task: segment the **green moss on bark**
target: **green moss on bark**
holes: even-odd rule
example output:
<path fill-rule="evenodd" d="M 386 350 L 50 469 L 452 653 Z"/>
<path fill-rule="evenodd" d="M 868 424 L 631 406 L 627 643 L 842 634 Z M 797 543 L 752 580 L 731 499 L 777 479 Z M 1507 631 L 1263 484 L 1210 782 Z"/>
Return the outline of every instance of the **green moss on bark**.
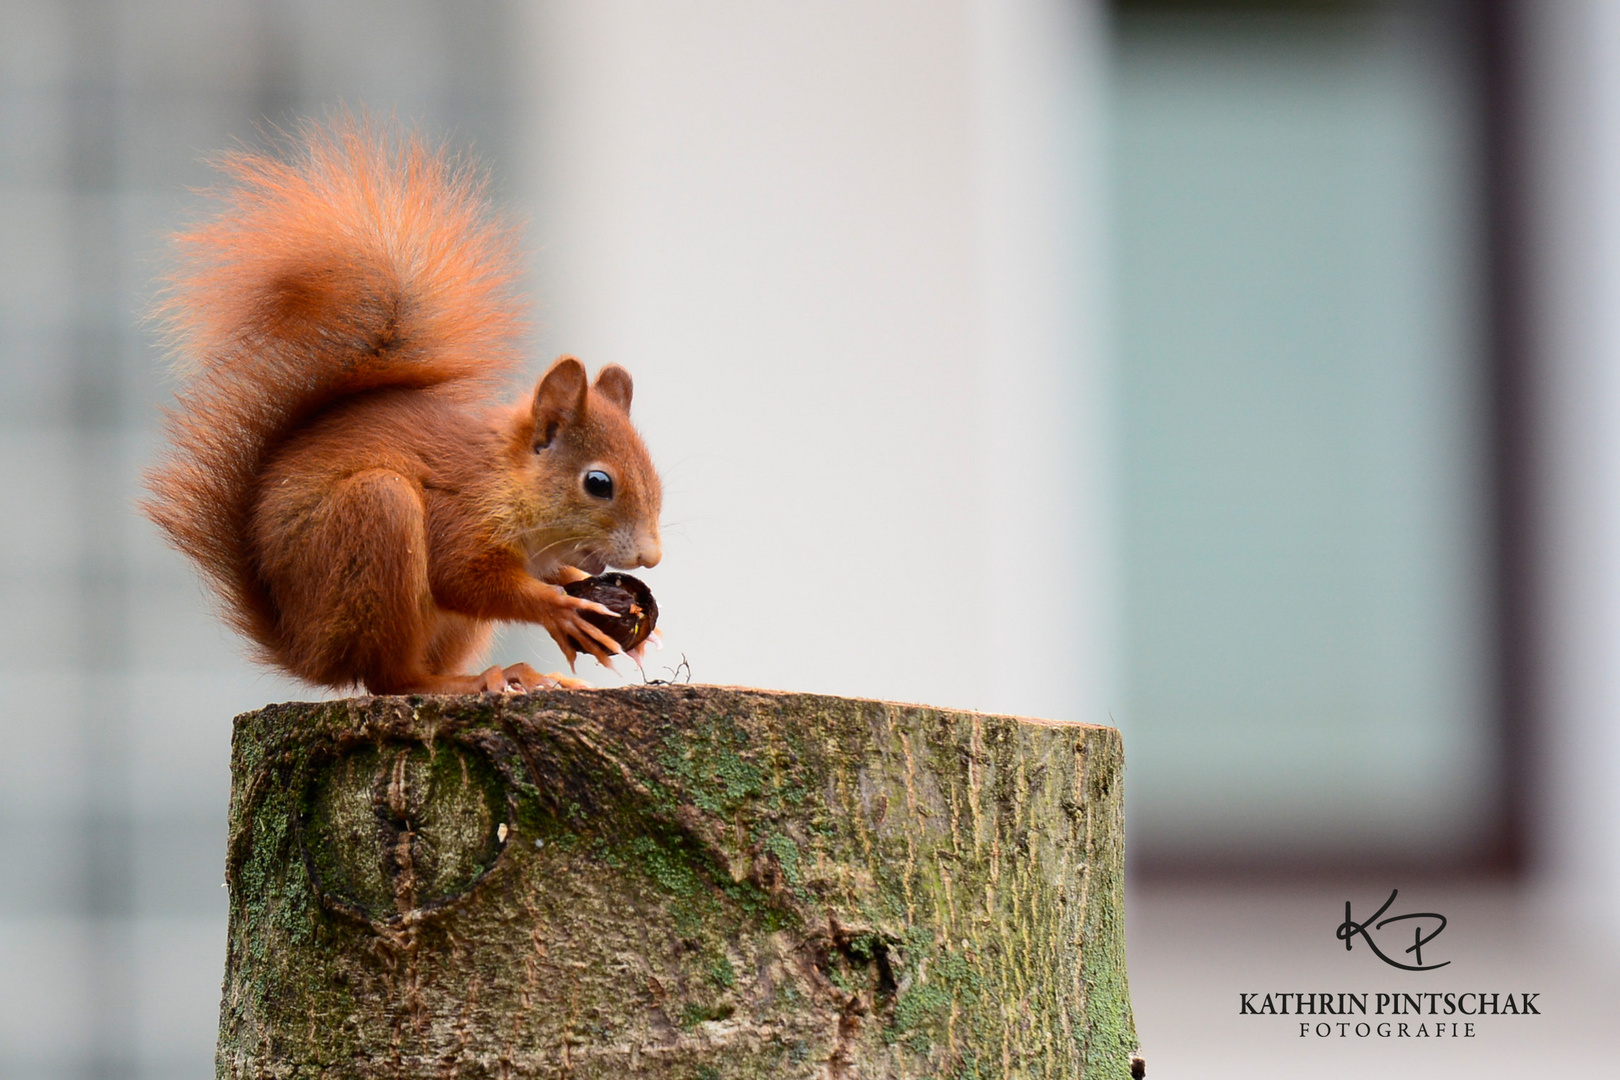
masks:
<path fill-rule="evenodd" d="M 218 1069 L 227 1077 L 878 1077 L 1126 1077 L 1135 1040 L 1124 967 L 1120 750 L 1116 731 L 838 698 L 704 687 L 663 687 L 502 697 L 386 698 L 275 706 L 238 718 L 233 754 L 230 939 Z"/>

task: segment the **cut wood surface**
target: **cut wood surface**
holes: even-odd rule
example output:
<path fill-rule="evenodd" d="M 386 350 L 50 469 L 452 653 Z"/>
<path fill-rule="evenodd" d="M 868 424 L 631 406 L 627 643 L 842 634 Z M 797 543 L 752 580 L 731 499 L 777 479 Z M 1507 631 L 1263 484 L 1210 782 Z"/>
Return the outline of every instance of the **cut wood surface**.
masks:
<path fill-rule="evenodd" d="M 874 701 L 720 687 L 669 686 L 458 697 L 380 697 L 271 706 L 236 719 L 227 875 L 231 923 L 217 1062 L 222 1077 L 344 1077 L 993 1078 L 1128 1078 L 1135 1041 L 1124 959 L 1122 755 L 1117 731 Z"/>

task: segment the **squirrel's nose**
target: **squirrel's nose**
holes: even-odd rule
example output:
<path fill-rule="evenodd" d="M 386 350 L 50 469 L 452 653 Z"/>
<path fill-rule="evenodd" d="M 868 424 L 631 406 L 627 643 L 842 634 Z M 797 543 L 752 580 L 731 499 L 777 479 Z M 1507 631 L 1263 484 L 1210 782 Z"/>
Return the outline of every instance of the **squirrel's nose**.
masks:
<path fill-rule="evenodd" d="M 639 538 L 637 546 L 637 566 L 652 568 L 657 565 L 661 559 L 661 545 L 657 535 L 650 535 Z"/>

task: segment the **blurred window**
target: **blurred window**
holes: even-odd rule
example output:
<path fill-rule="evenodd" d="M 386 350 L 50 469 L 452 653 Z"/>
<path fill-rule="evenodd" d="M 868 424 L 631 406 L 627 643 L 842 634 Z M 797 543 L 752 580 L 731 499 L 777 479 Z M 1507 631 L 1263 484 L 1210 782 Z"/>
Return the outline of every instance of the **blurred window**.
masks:
<path fill-rule="evenodd" d="M 1478 109 L 1465 27 L 1452 8 L 1411 4 L 1124 4 L 1116 9 L 1112 107 L 1116 324 L 1122 362 L 1128 675 L 1133 847 L 1148 865 L 1344 858 L 1465 861 L 1485 848 L 1494 821 L 1497 713 L 1492 687 L 1488 448 Z"/>

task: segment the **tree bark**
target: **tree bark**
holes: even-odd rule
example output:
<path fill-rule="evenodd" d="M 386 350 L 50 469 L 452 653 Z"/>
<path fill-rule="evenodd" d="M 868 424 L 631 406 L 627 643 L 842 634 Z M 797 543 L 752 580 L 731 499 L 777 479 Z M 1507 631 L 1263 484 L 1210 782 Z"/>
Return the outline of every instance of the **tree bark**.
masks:
<path fill-rule="evenodd" d="M 665 1077 L 692 1080 L 774 1077 L 1127 1078 L 1136 1045 L 1123 954 L 1121 747 L 1116 730 L 834 697 L 664 684 L 630 689 L 457 697 L 382 697 L 268 707 L 236 719 L 229 849 L 230 931 L 217 1063 L 220 1077 Z"/>

